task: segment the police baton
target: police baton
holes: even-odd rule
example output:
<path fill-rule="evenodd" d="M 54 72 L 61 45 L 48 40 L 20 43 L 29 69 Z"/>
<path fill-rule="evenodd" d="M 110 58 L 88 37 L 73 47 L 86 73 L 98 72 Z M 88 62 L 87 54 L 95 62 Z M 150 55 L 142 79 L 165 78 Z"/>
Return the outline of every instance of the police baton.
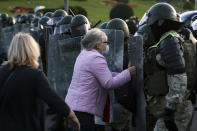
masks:
<path fill-rule="evenodd" d="M 95 28 L 97 25 L 101 23 L 101 20 L 100 20 L 90 28 Z"/>
<path fill-rule="evenodd" d="M 69 11 L 72 16 L 76 16 L 75 15 L 71 9 L 69 7 Z"/>

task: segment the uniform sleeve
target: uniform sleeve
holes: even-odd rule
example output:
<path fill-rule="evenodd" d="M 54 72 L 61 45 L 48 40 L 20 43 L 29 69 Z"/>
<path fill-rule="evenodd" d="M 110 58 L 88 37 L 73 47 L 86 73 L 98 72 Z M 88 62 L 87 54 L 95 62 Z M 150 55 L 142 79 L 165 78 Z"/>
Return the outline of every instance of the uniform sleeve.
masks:
<path fill-rule="evenodd" d="M 107 65 L 106 59 L 104 57 L 99 56 L 95 57 L 92 61 L 92 62 L 90 66 L 91 67 L 90 69 L 93 74 L 99 82 L 103 88 L 110 89 L 117 88 L 130 81 L 131 79 L 130 73 L 128 69 L 122 71 L 121 73 L 115 74 L 110 71 Z M 113 78 L 112 74 L 115 75 Z"/>
<path fill-rule="evenodd" d="M 169 88 L 169 91 L 167 95 L 166 96 L 166 107 L 171 108 L 169 109 L 177 110 L 177 105 L 181 104 L 187 97 L 186 97 L 188 93 L 187 86 L 187 77 L 186 73 L 181 73 L 183 74 L 167 75 L 167 79 Z"/>
<path fill-rule="evenodd" d="M 179 38 L 172 37 L 170 36 L 166 38 L 166 39 L 161 42 L 160 51 L 161 57 L 165 64 L 165 66 L 167 73 L 171 75 L 176 74 L 186 73 L 185 72 L 185 61 L 183 57 L 183 51 L 180 49 L 182 48 L 179 42 L 181 42 L 177 39 Z"/>
<path fill-rule="evenodd" d="M 48 80 L 43 72 L 40 71 L 38 74 L 37 79 L 36 77 L 36 82 L 37 84 L 36 89 L 38 96 L 44 100 L 52 109 L 53 110 L 62 115 L 66 117 L 69 115 L 70 111 L 70 109 L 66 103 L 57 95 L 55 91 L 51 88 L 50 87 Z"/>
<path fill-rule="evenodd" d="M 178 38 L 174 37 L 167 37 L 166 39 L 162 41 L 160 49 L 161 57 L 165 64 L 165 68 L 167 72 L 167 81 L 169 89 L 169 91 L 167 95 L 166 96 L 166 107 L 170 108 L 171 109 L 176 110 L 177 105 L 181 104 L 186 97 L 187 87 L 187 76 L 185 72 L 185 61 L 183 57 L 183 52 L 181 48 L 182 48 L 179 42 L 180 42 Z"/>

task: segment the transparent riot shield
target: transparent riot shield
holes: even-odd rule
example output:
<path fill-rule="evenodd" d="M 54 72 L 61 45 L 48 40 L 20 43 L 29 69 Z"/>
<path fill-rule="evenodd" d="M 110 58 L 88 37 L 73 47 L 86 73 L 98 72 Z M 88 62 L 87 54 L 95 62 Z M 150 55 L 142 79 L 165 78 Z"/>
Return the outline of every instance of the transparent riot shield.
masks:
<path fill-rule="evenodd" d="M 134 65 L 136 68 L 136 74 L 137 75 L 133 76 L 132 86 L 136 88 L 137 103 L 136 110 L 136 131 L 146 131 L 146 109 L 145 111 L 146 103 L 143 88 L 144 87 L 143 76 L 143 40 L 141 36 L 132 36 L 134 37 L 130 37 L 128 41 L 128 48 L 129 58 L 133 66 Z"/>
<path fill-rule="evenodd" d="M 47 73 L 50 83 L 54 89 L 55 89 L 59 96 L 63 99 L 65 98 L 66 94 L 72 78 L 73 68 L 74 70 L 74 65 L 75 61 L 81 50 L 81 44 L 80 44 L 82 37 L 78 37 L 67 39 L 60 40 L 57 38 L 61 37 L 57 35 L 53 36 L 53 35 L 49 38 L 48 57 L 47 62 L 48 64 Z"/>
<path fill-rule="evenodd" d="M 82 37 L 78 37 L 74 38 L 60 40 L 61 36 L 62 35 L 49 35 L 49 39 L 47 54 L 47 76 L 52 87 L 63 100 L 64 100 L 69 86 L 72 78 L 72 75 L 75 61 L 81 50 L 81 44 L 80 44 Z M 47 113 L 46 115 L 45 130 L 55 128 L 62 122 L 62 116 L 59 116 L 53 112 L 52 113 L 50 108 L 46 106 Z"/>
<path fill-rule="evenodd" d="M 13 25 L 14 30 L 14 34 L 18 33 L 19 32 L 29 33 L 30 31 L 30 25 L 28 24 L 17 24 Z"/>
<path fill-rule="evenodd" d="M 12 39 L 14 35 L 13 32 L 2 32 L 0 35 L 0 53 L 6 53 L 7 55 L 8 49 L 9 47 Z"/>
<path fill-rule="evenodd" d="M 9 46 L 8 40 L 9 41 L 11 40 L 7 38 L 6 35 L 10 33 L 5 33 L 1 32 L 0 35 L 0 64 L 3 64 L 1 63 L 7 59 L 7 53 Z M 7 41 L 5 40 L 8 39 Z"/>
<path fill-rule="evenodd" d="M 124 35 L 123 31 L 119 30 L 116 30 L 102 29 L 106 34 L 108 38 L 109 46 L 109 53 L 106 57 L 109 69 L 113 72 L 121 72 L 123 69 L 123 64 L 124 46 Z M 123 118 L 123 110 L 121 105 L 117 102 L 115 94 L 116 92 L 113 90 L 109 92 L 110 102 L 112 106 L 113 110 L 111 116 L 111 122 L 114 123 L 120 123 Z"/>

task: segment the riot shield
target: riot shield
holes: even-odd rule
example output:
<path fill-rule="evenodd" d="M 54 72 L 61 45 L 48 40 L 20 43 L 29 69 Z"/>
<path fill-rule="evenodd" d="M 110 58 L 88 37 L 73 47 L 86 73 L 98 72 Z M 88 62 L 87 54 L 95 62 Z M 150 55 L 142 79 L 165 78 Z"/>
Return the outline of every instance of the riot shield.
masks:
<path fill-rule="evenodd" d="M 30 35 L 37 41 L 35 42 L 39 42 L 39 30 L 38 30 L 34 28 L 30 28 L 29 31 Z"/>
<path fill-rule="evenodd" d="M 108 38 L 109 46 L 109 53 L 106 57 L 109 69 L 113 72 L 121 72 L 123 69 L 123 63 L 124 45 L 124 32 L 120 30 L 114 30 L 106 29 L 102 29 L 103 32 L 105 32 Z M 117 123 L 121 122 L 123 116 L 122 107 L 118 102 L 117 102 L 115 93 L 117 93 L 113 90 L 111 90 L 109 94 L 110 100 L 110 102 L 113 107 L 112 106 L 113 110 L 111 117 L 113 123 Z"/>
<path fill-rule="evenodd" d="M 15 34 L 19 32 L 29 33 L 30 31 L 30 25 L 28 24 L 15 24 L 14 26 L 13 24 L 14 30 L 14 34 Z"/>
<path fill-rule="evenodd" d="M 53 31 L 53 27 L 48 25 L 44 26 L 44 29 L 42 30 L 43 32 L 44 45 L 41 45 L 45 48 L 43 48 L 41 56 L 42 56 L 43 66 L 45 74 L 47 75 L 48 62 L 47 58 L 48 60 L 48 56 L 49 44 L 49 39 L 51 35 L 52 37 Z"/>
<path fill-rule="evenodd" d="M 73 68 L 74 70 L 74 65 L 75 61 L 81 50 L 81 44 L 80 44 L 82 37 L 78 37 L 74 38 L 59 40 L 59 35 L 53 35 L 49 37 L 48 53 L 47 58 L 48 64 L 47 73 L 49 81 L 52 86 L 56 91 L 61 98 L 64 99 L 65 97 L 72 78 Z"/>
<path fill-rule="evenodd" d="M 14 34 L 12 33 L 14 32 L 2 32 L 0 35 L 0 61 L 1 63 L 0 64 L 5 60 L 7 59 L 7 53 L 12 39 Z"/>
<path fill-rule="evenodd" d="M 14 31 L 14 27 L 12 26 L 8 26 L 4 28 L 2 28 L 2 32 L 13 32 Z"/>
<path fill-rule="evenodd" d="M 143 80 L 143 40 L 141 36 L 132 36 L 134 37 L 130 37 L 128 41 L 128 48 L 129 58 L 133 66 L 134 65 L 136 68 L 136 74 L 137 75 L 133 76 L 132 86 L 136 88 L 137 103 L 136 110 L 136 131 L 146 131 L 146 109 L 145 111 L 146 103 L 145 98 L 143 90 L 144 83 Z"/>
<path fill-rule="evenodd" d="M 108 38 L 109 46 L 110 50 L 109 51 L 109 55 L 105 58 L 107 58 L 107 62 L 110 70 L 113 72 L 121 72 L 123 68 L 123 60 L 124 44 L 124 33 L 120 30 L 116 30 L 102 29 L 103 32 L 105 32 Z"/>

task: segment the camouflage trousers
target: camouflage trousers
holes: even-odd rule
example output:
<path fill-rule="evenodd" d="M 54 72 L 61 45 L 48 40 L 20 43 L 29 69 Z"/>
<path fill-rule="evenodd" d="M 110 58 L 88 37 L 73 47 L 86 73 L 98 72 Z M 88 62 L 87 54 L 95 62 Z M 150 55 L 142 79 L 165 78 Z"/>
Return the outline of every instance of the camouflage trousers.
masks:
<path fill-rule="evenodd" d="M 187 101 L 183 102 L 183 103 L 179 105 L 178 109 L 180 109 L 176 112 L 175 113 L 175 122 L 177 126 L 179 131 L 189 131 L 190 129 L 192 117 L 193 110 L 191 101 Z M 156 123 L 154 130 L 155 131 L 168 131 L 168 130 L 165 125 L 163 118 L 159 118 Z"/>

